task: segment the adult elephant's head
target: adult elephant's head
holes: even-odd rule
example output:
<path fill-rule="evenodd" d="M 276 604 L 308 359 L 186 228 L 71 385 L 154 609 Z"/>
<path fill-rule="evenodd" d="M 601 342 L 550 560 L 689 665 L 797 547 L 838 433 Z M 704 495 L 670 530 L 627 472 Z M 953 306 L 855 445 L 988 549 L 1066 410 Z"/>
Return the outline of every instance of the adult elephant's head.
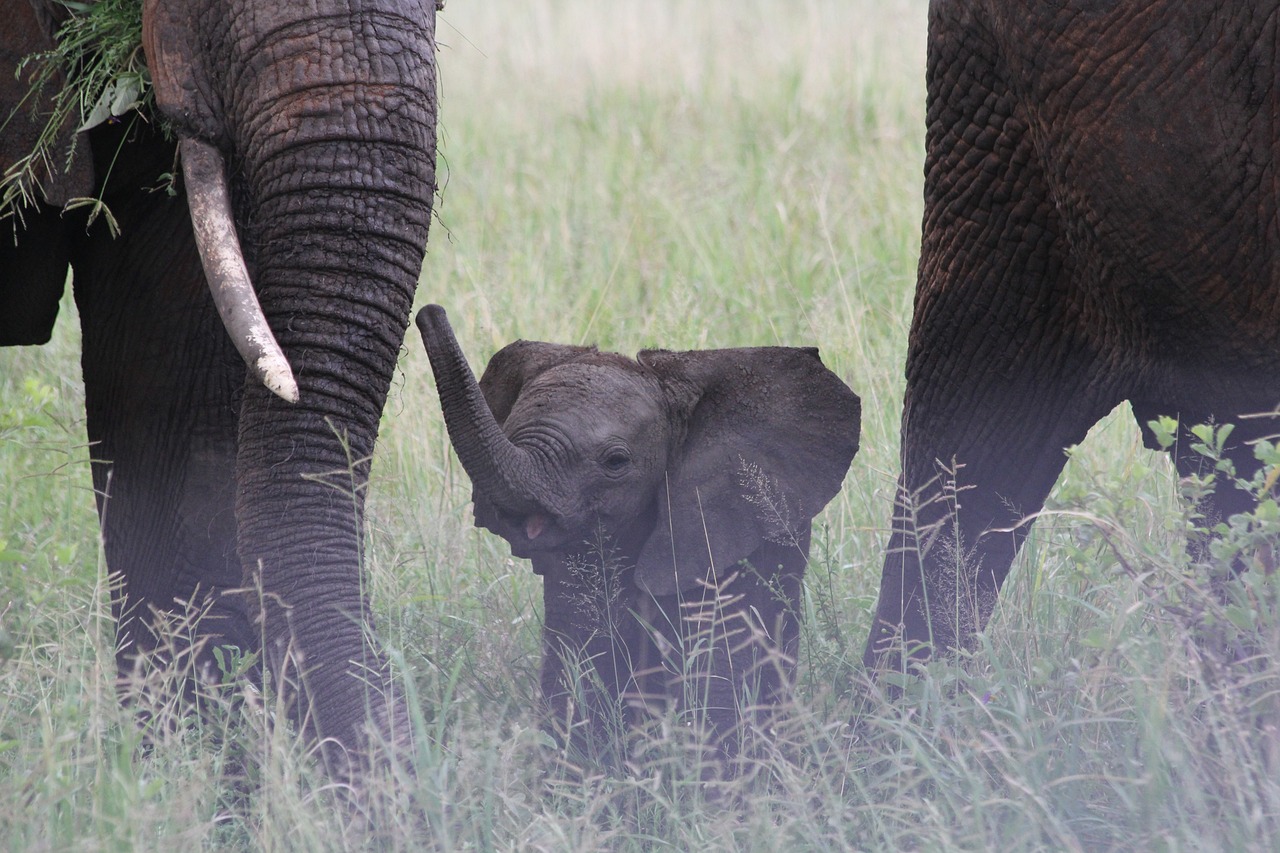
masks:
<path fill-rule="evenodd" d="M 368 718 L 383 735 L 400 739 L 407 717 L 394 707 L 385 656 L 368 638 L 368 603 L 361 577 L 364 489 L 376 434 L 421 267 L 435 187 L 435 0 L 335 0 L 256 4 L 248 0 L 143 0 L 143 44 L 159 110 L 175 137 L 183 177 L 177 201 L 122 185 L 126 175 L 146 171 L 147 180 L 173 168 L 173 144 L 145 131 L 94 130 L 89 185 L 84 168 L 45 184 L 45 202 L 101 192 L 122 222 L 119 240 L 63 225 L 46 207 L 29 214 L 0 276 L 0 309 L 7 302 L 41 302 L 39 280 L 60 289 L 70 262 L 84 331 L 86 393 L 108 563 L 126 582 L 116 609 L 123 623 L 140 625 L 146 613 L 230 587 L 228 564 L 259 604 L 226 616 L 220 636 L 238 643 L 261 640 L 270 672 L 294 701 L 298 720 L 310 734 L 359 750 Z M 195 316 L 209 300 L 193 286 L 207 277 L 227 329 L 251 370 L 247 383 L 228 367 L 225 334 Z M 53 39 L 57 4 L 6 3 L 26 30 Z M 38 342 L 53 321 L 46 304 L 10 336 L 1 322 L 0 344 Z M 15 44 L 8 34 L 2 47 L 16 55 L 41 44 L 39 37 Z M 144 646 L 145 626 L 124 634 L 122 647 Z M 113 132 L 123 147 L 105 152 L 99 142 Z"/>
<path fill-rule="evenodd" d="M 358 326 L 360 316 L 371 316 L 372 338 L 386 338 L 385 308 L 403 329 L 426 238 L 434 180 L 435 120 L 434 57 L 434 0 L 378 0 L 261 7 L 246 0 L 144 0 L 143 38 L 160 111 L 176 130 L 199 251 L 220 313 L 250 369 L 284 400 L 297 403 L 300 392 L 288 363 L 258 315 L 237 231 L 247 232 L 255 252 L 257 290 L 264 295 L 267 316 L 290 320 L 313 314 L 314 328 L 285 347 L 330 362 L 321 352 L 350 349 L 342 338 L 358 335 L 361 348 L 378 346 Z M 365 391 L 385 396 L 385 381 L 349 397 L 344 408 L 362 405 Z M 352 305 L 351 295 L 359 290 L 386 297 L 364 305 Z M 338 379 L 362 380 L 335 364 Z M 233 200 L 240 212 L 239 230 L 231 214 Z M 319 308 L 325 294 L 332 298 L 329 309 Z M 300 311 L 300 301 L 317 307 Z"/>

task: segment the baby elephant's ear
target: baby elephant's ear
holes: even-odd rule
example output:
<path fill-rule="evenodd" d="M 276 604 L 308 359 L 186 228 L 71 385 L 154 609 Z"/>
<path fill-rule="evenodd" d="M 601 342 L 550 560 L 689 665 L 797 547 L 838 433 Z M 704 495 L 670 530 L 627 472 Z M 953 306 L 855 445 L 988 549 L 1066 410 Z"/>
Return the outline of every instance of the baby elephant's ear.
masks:
<path fill-rule="evenodd" d="M 667 472 L 666 494 L 659 492 L 659 519 L 637 562 L 636 583 L 653 595 L 669 595 L 694 587 L 699 580 L 715 578 L 750 555 L 766 541 L 782 544 L 803 542 L 811 520 L 837 494 L 859 443 L 860 400 L 840 379 L 823 365 L 815 348 L 758 348 L 681 352 L 651 351 L 640 353 L 639 361 L 654 370 L 670 393 L 673 411 L 685 419 L 686 436 Z"/>
<path fill-rule="evenodd" d="M 491 358 L 479 382 L 479 386 L 490 409 L 499 424 L 504 423 L 525 385 L 540 374 L 554 367 L 572 360 L 583 354 L 596 351 L 595 346 L 573 346 L 533 341 L 519 340 L 504 347 Z"/>

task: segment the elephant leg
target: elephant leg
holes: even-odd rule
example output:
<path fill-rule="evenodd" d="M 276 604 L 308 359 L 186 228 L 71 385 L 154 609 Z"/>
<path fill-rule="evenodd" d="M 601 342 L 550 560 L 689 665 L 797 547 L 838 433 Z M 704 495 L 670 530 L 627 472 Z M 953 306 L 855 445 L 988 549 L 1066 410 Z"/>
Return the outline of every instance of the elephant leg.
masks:
<path fill-rule="evenodd" d="M 807 525 L 796 541 L 783 544 L 767 542 L 751 556 L 750 584 L 741 607 L 745 617 L 750 618 L 754 637 L 744 666 L 747 683 L 744 695 L 758 705 L 769 706 L 786 701 L 790 695 L 799 653 L 803 579 L 807 563 L 811 530 Z"/>
<path fill-rule="evenodd" d="M 714 593 L 704 596 L 704 604 L 713 602 L 714 617 L 696 614 L 703 624 L 714 624 L 714 630 L 704 632 L 716 646 L 703 673 L 712 683 L 701 692 L 721 700 L 715 707 L 708 707 L 707 719 L 722 740 L 722 749 L 730 755 L 737 753 L 742 722 L 760 728 L 769 726 L 774 707 L 789 700 L 799 651 L 801 604 L 810 533 L 807 526 L 793 543 L 764 542 L 742 566 L 727 575 Z M 689 633 L 696 635 L 696 623 Z"/>
<path fill-rule="evenodd" d="M 966 454 L 952 456 L 950 465 L 925 463 L 929 453 L 917 451 L 904 459 L 904 473 L 899 482 L 890 543 L 887 549 L 872 635 L 867 645 L 866 662 L 869 667 L 899 668 L 899 650 L 921 658 L 936 648 L 946 650 L 967 646 L 988 621 L 1013 560 L 1066 461 L 1065 449 L 1081 440 L 1096 417 L 1059 420 L 1048 415 L 1041 419 L 1001 423 L 990 448 L 966 448 Z"/>
<path fill-rule="evenodd" d="M 656 711 L 664 700 L 673 704 L 685 720 L 701 727 L 720 758 L 731 760 L 741 752 L 743 721 L 748 718 L 758 725 L 765 725 L 772 707 L 789 696 L 799 645 L 799 609 L 809 541 L 807 527 L 796 542 L 763 544 L 744 565 L 726 570 L 717 584 L 698 587 L 675 595 L 654 597 L 644 594 L 634 618 L 635 632 L 627 646 L 637 667 L 631 684 L 638 698 Z"/>
<path fill-rule="evenodd" d="M 572 753 L 607 765 L 623 757 L 624 730 L 631 721 L 626 703 L 635 692 L 631 674 L 635 666 L 631 644 L 626 641 L 633 621 L 616 573 L 555 560 L 554 565 L 541 567 L 544 578 L 544 605 L 543 654 L 540 682 L 544 705 L 544 721 L 552 735 Z"/>
<path fill-rule="evenodd" d="M 1195 509 L 1200 517 L 1187 539 L 1187 553 L 1192 562 L 1209 570 L 1207 596 L 1218 605 L 1231 605 L 1241 591 L 1232 581 L 1252 565 L 1270 573 L 1277 563 L 1274 548 L 1264 545 L 1238 552 L 1227 566 L 1213 556 L 1211 548 L 1220 535 L 1214 529 L 1234 516 L 1255 510 L 1259 496 L 1252 490 L 1238 487 L 1236 480 L 1250 481 L 1262 466 L 1253 453 L 1253 443 L 1261 438 L 1273 441 L 1280 430 L 1280 417 L 1275 414 L 1265 382 L 1261 393 L 1245 395 L 1252 401 L 1243 405 L 1185 405 L 1155 404 L 1134 400 L 1134 411 L 1149 448 L 1160 447 L 1147 423 L 1162 414 L 1179 418 L 1176 441 L 1167 449 L 1180 477 L 1213 477 L 1213 486 L 1199 497 Z M 1202 623 L 1193 630 L 1202 657 L 1230 667 L 1220 672 L 1214 668 L 1207 671 L 1213 677 L 1232 673 L 1231 678 L 1251 679 L 1272 664 L 1265 645 L 1246 633 L 1208 623 Z M 1202 442 L 1189 431 L 1191 427 L 1202 424 L 1220 425 L 1229 423 L 1233 426 L 1217 457 L 1207 456 L 1192 447 Z M 1231 461 L 1236 476 L 1230 478 L 1215 468 L 1217 458 Z"/>
<path fill-rule="evenodd" d="M 902 468 L 876 614 L 864 658 L 871 668 L 897 668 L 902 645 L 917 656 L 965 644 L 986 622 L 1027 527 L 1022 521 L 1038 512 L 1064 464 L 1063 448 L 1079 442 L 1093 423 L 1123 399 L 1116 373 L 1122 369 L 1123 316 L 1101 302 L 1109 271 L 1079 266 L 1071 235 L 1066 234 L 1026 109 L 1006 80 L 1007 68 L 991 41 L 939 16 L 931 24 L 924 224 L 916 297 L 906 365 L 907 383 L 901 427 Z"/>
<path fill-rule="evenodd" d="M 118 626 L 117 659 L 122 676 L 132 672 L 140 659 L 152 655 L 187 666 L 202 679 L 220 679 L 215 648 L 232 646 L 248 654 L 258 647 L 243 595 L 234 513 L 236 409 L 233 399 L 244 384 L 244 368 L 212 306 L 191 238 L 184 200 L 155 193 L 111 204 L 123 234 L 113 240 L 100 221 L 87 230 L 74 224 L 74 291 L 81 318 L 88 435 L 91 443 L 92 469 L 108 569 L 118 581 L 111 599 Z M 182 689 L 190 696 L 196 685 L 187 678 Z"/>
<path fill-rule="evenodd" d="M 743 735 L 742 724 L 749 719 L 759 721 L 758 711 L 777 702 L 788 691 L 798 642 L 798 625 L 794 611 L 800 591 L 800 574 L 778 570 L 794 547 L 767 543 L 756 551 L 748 563 L 724 570 L 714 585 L 705 585 L 682 594 L 656 599 L 666 655 L 667 690 L 688 720 L 701 727 L 722 758 L 731 759 L 739 753 Z"/>
<path fill-rule="evenodd" d="M 50 339 L 67 276 L 67 241 L 64 225 L 56 209 L 45 205 L 39 205 L 24 212 L 17 234 L 8 234 L 0 243 L 0 346 L 45 344 Z"/>

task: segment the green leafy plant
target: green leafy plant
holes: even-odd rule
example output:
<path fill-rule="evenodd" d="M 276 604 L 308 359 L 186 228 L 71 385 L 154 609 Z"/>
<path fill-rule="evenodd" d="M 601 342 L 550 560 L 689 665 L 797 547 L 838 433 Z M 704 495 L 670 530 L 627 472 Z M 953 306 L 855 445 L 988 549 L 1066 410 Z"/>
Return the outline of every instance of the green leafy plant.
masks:
<path fill-rule="evenodd" d="M 5 120 L 0 130 L 22 111 L 47 106 L 43 128 L 32 150 L 0 175 L 0 219 L 21 214 L 21 208 L 34 204 L 41 174 L 51 174 L 68 169 L 75 147 L 63 151 L 55 150 L 62 130 L 73 124 L 78 133 L 132 113 L 149 114 L 154 97 L 141 45 L 141 0 L 98 0 L 94 2 L 60 2 L 69 14 L 56 34 L 56 47 L 27 57 L 19 64 L 18 75 L 29 74 L 31 82 L 28 95 Z M 68 200 L 66 209 L 89 208 L 90 221 L 103 214 L 114 234 L 118 227 L 100 198 L 81 197 Z M 59 80 L 67 82 L 41 98 Z"/>

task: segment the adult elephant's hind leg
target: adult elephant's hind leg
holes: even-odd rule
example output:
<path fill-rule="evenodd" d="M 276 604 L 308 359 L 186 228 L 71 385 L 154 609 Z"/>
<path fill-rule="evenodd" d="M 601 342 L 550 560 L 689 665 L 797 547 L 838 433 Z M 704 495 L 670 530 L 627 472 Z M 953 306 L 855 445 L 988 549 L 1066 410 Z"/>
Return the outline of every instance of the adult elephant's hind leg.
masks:
<path fill-rule="evenodd" d="M 963 645 L 985 624 L 1027 527 L 1023 521 L 1038 512 L 1064 463 L 1064 448 L 1081 440 L 1091 425 L 1122 399 L 1104 373 L 1106 329 L 1084 328 L 1104 315 L 1087 296 L 1099 272 L 1076 269 L 1027 110 L 1005 80 L 1006 68 L 990 33 L 969 31 L 976 23 L 960 8 L 941 4 L 931 18 L 925 208 L 917 290 L 907 358 L 907 384 L 902 423 L 902 471 L 876 615 L 864 658 L 869 667 L 888 670 L 902 665 L 902 642 L 914 656 Z"/>
<path fill-rule="evenodd" d="M 1019 412 L 1009 397 L 1002 401 L 989 390 L 976 390 L 973 405 L 956 404 L 970 413 L 952 433 L 937 414 L 923 416 L 910 393 L 904 419 L 903 474 L 899 481 L 890 545 L 887 550 L 875 620 L 865 656 L 868 667 L 899 668 L 903 647 L 910 656 L 926 656 L 933 650 L 967 647 L 989 619 L 1015 556 L 1066 461 L 1065 449 L 1081 441 L 1104 407 L 1083 406 L 1064 398 L 1061 408 L 1048 405 Z"/>

